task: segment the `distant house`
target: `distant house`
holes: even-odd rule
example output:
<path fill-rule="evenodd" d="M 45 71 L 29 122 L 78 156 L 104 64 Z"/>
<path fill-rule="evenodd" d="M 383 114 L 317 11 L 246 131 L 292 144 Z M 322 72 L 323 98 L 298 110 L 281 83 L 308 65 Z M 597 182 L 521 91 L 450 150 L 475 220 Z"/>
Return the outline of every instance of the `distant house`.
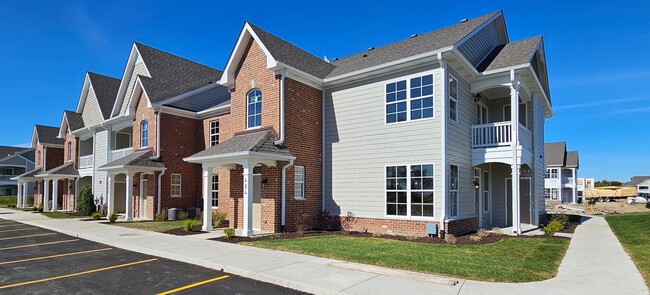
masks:
<path fill-rule="evenodd" d="M 648 179 L 636 185 L 637 189 L 637 195 L 643 197 L 647 198 L 650 197 L 650 179 Z"/>
<path fill-rule="evenodd" d="M 19 190 L 17 181 L 10 179 L 34 168 L 34 149 L 30 148 L 25 148 L 5 146 L 0 146 L 0 196 L 16 196 Z M 31 187 L 26 187 L 28 195 L 33 195 L 33 186 Z"/>
<path fill-rule="evenodd" d="M 578 198 L 579 200 L 583 198 L 584 198 L 586 190 L 595 188 L 595 179 L 593 178 L 577 178 L 577 188 Z"/>
<path fill-rule="evenodd" d="M 566 142 L 545 143 L 544 157 L 547 165 L 545 180 L 545 195 L 546 203 L 577 203 L 578 199 L 578 187 L 576 184 L 577 174 L 579 167 L 578 151 L 566 151 Z"/>
<path fill-rule="evenodd" d="M 630 180 L 631 181 L 626 183 L 622 186 L 627 186 L 634 187 L 647 180 L 650 180 L 650 176 L 632 176 Z"/>

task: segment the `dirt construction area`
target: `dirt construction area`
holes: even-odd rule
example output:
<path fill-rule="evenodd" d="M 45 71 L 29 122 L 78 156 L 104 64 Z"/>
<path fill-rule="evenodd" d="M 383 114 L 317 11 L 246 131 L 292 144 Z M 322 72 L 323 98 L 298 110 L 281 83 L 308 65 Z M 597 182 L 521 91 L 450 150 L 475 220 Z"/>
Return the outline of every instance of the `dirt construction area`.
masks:
<path fill-rule="evenodd" d="M 608 212 L 625 213 L 646 212 L 650 212 L 650 208 L 648 208 L 646 204 L 628 204 L 626 199 L 617 199 L 616 201 L 610 202 L 597 202 L 596 207 L 598 211 Z"/>

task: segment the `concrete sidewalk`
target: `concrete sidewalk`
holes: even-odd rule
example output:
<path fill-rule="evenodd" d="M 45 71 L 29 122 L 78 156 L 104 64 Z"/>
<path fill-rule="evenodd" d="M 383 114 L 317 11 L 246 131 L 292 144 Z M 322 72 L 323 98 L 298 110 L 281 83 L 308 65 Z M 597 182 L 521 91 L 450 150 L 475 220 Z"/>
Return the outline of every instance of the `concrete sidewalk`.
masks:
<path fill-rule="evenodd" d="M 205 240 L 199 235 L 188 237 L 176 236 L 100 224 L 95 222 L 61 219 L 51 219 L 38 214 L 7 209 L 0 209 L 0 218 L 10 219 L 45 228 L 86 239 L 129 250 L 226 271 L 238 275 L 307 292 L 322 294 L 531 294 L 648 294 L 648 290 L 640 274 L 602 217 L 591 218 L 577 229 L 568 251 L 555 278 L 541 282 L 512 284 L 504 283 L 492 283 L 464 280 L 453 286 L 423 281 L 412 278 L 345 269 L 328 265 L 340 261 L 297 254 Z"/>

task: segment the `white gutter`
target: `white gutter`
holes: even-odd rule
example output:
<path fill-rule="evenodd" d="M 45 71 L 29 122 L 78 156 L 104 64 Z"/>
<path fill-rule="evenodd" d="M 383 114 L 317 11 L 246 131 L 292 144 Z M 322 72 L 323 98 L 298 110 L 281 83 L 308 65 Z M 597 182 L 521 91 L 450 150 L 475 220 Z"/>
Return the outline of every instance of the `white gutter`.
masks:
<path fill-rule="evenodd" d="M 288 69 L 286 68 L 285 67 L 284 74 L 281 74 L 280 89 L 280 136 L 279 140 L 274 141 L 274 145 L 280 145 L 284 144 L 285 140 L 285 79 L 288 74 Z M 284 187 L 284 182 L 283 185 Z"/>
<path fill-rule="evenodd" d="M 321 113 L 322 119 L 322 136 L 321 141 L 322 149 L 321 164 L 322 162 L 321 181 L 322 179 L 321 188 L 322 192 L 321 193 L 322 202 L 321 207 L 321 211 L 325 211 L 326 206 L 325 193 L 325 158 L 326 151 L 325 138 L 325 125 L 326 121 L 325 116 L 325 105 L 326 107 L 325 98 L 325 92 L 323 89 L 322 94 L 322 115 Z"/>
<path fill-rule="evenodd" d="M 286 215 L 286 172 L 287 168 L 288 168 L 294 164 L 294 160 L 292 158 L 289 163 L 282 168 L 282 184 L 281 195 L 282 199 L 281 206 L 281 228 L 282 232 L 285 232 L 285 228 L 286 222 L 285 223 Z"/>
<path fill-rule="evenodd" d="M 43 172 L 47 171 L 47 167 L 46 163 L 47 157 L 47 147 L 45 144 L 43 147 L 44 150 L 43 155 L 43 170 L 42 170 Z"/>
<path fill-rule="evenodd" d="M 440 238 L 444 237 L 445 227 L 445 222 L 447 210 L 448 187 L 447 174 L 447 143 L 446 145 L 447 137 L 447 123 L 448 113 L 447 108 L 448 102 L 447 87 L 448 79 L 447 66 L 442 57 L 442 52 L 438 52 L 437 58 L 442 70 L 441 93 L 442 93 L 441 106 L 442 113 L 441 118 L 441 130 L 442 134 L 441 139 L 441 159 L 443 180 L 441 186 L 443 194 L 442 200 L 442 207 L 440 219 Z"/>
<path fill-rule="evenodd" d="M 160 118 L 162 114 L 163 113 L 159 110 L 157 114 L 156 115 L 156 156 L 151 158 L 153 160 L 158 160 L 160 157 L 160 152 L 161 148 L 160 147 L 161 143 L 160 136 L 160 132 L 161 128 L 160 127 L 161 123 Z"/>
<path fill-rule="evenodd" d="M 167 169 L 163 169 L 161 173 L 158 176 L 158 180 L 157 185 L 158 183 L 157 194 L 157 213 L 160 214 L 161 208 L 161 184 L 162 176 L 165 174 L 166 170 Z"/>

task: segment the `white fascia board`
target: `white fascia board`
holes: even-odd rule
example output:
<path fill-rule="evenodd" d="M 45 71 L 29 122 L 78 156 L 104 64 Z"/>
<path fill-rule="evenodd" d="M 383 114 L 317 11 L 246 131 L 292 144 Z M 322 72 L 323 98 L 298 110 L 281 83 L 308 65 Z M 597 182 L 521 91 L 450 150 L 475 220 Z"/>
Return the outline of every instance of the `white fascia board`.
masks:
<path fill-rule="evenodd" d="M 288 71 L 288 77 L 295 80 L 318 89 L 321 90 L 323 89 L 324 83 L 323 79 L 321 79 L 305 72 L 290 66 L 278 61 L 274 67 L 268 68 L 277 71 L 281 71 L 285 69 Z"/>
<path fill-rule="evenodd" d="M 43 147 L 56 148 L 64 148 L 64 145 L 45 143 L 41 143 L 41 144 Z"/>
<path fill-rule="evenodd" d="M 191 157 L 183 158 L 184 161 L 191 163 L 195 163 L 200 164 L 207 163 L 211 161 L 247 158 L 255 158 L 271 160 L 277 160 L 286 161 L 291 160 L 297 158 L 294 156 L 278 155 L 278 154 L 243 151 L 244 152 L 239 152 L 224 154 L 212 155 L 197 157 Z"/>
<path fill-rule="evenodd" d="M 489 19 L 485 21 L 479 26 L 460 40 L 454 44 L 456 45 L 454 46 L 459 46 L 465 42 L 479 31 L 496 19 L 500 16 L 502 16 L 502 11 L 499 11 Z"/>
<path fill-rule="evenodd" d="M 194 112 L 175 108 L 166 106 L 156 106 L 153 108 L 158 110 L 162 113 L 164 113 L 177 116 L 184 117 L 192 119 L 199 119 L 197 114 Z"/>
<path fill-rule="evenodd" d="M 36 148 L 39 142 L 38 137 L 36 130 L 36 126 L 34 126 L 31 142 L 31 148 Z"/>
<path fill-rule="evenodd" d="M 219 84 L 227 86 L 234 84 L 234 74 L 236 70 L 236 66 L 239 64 L 239 60 L 242 58 L 247 44 L 252 37 L 265 54 L 267 59 L 267 69 L 276 66 L 276 61 L 248 23 L 246 21 L 233 50 L 229 58 L 221 78 Z"/>
<path fill-rule="evenodd" d="M 88 72 L 86 72 L 80 96 L 76 110 L 77 113 L 82 113 L 86 102 L 87 94 L 89 90 L 91 82 L 89 77 Z"/>
<path fill-rule="evenodd" d="M 135 114 L 135 110 L 137 106 L 137 100 L 133 101 L 136 96 L 136 92 L 138 95 L 138 100 L 140 95 L 141 94 L 145 94 L 144 95 L 147 100 L 147 107 L 150 108 L 152 107 L 152 104 L 146 92 L 146 90 L 142 84 L 140 77 L 138 76 L 135 81 L 133 89 L 129 98 L 128 99 L 127 108 L 126 108 L 124 116 L 136 115 Z"/>
<path fill-rule="evenodd" d="M 527 67 L 529 73 L 533 78 L 536 84 L 536 87 L 539 89 L 542 96 L 544 100 L 543 100 L 548 112 L 546 115 L 547 118 L 553 117 L 554 113 L 548 97 L 545 91 L 534 70 L 530 64 L 529 63 L 528 69 Z"/>
<path fill-rule="evenodd" d="M 133 73 L 137 59 L 140 54 L 136 47 L 135 43 L 133 43 L 121 80 L 120 86 L 118 89 L 118 93 L 113 107 L 111 111 L 111 117 L 119 115 L 120 114 L 115 112 L 119 110 L 123 102 L 126 90 L 127 90 L 130 79 L 126 79 L 128 74 L 129 78 Z"/>
<path fill-rule="evenodd" d="M 212 117 L 218 116 L 230 113 L 230 109 L 231 105 L 227 104 L 222 106 L 214 107 L 198 112 L 197 113 L 199 119 L 206 119 Z"/>

